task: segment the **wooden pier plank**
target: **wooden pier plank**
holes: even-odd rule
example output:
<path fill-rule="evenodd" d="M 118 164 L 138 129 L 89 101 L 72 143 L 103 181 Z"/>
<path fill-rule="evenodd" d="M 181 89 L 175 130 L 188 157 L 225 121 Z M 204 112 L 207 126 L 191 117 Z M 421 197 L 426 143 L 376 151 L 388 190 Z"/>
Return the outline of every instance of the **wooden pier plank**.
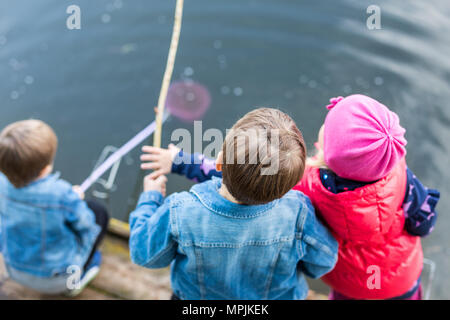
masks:
<path fill-rule="evenodd" d="M 103 257 L 103 261 L 100 272 L 94 281 L 78 296 L 71 299 L 88 300 L 111 300 L 122 299 L 145 300 L 169 300 L 172 293 L 170 285 L 170 273 L 168 268 L 151 270 L 134 265 L 129 258 L 128 244 L 124 240 L 112 237 L 107 237 L 102 246 Z M 65 300 L 70 298 L 60 295 L 45 295 L 25 287 L 7 278 L 2 256 L 0 254 L 0 300 L 20 300 L 24 299 L 43 300 Z M 322 300 L 328 297 L 311 291 L 307 298 L 313 300 L 317 299 Z"/>
<path fill-rule="evenodd" d="M 111 237 L 107 237 L 102 247 L 103 259 L 100 273 L 92 283 L 78 296 L 73 299 L 88 300 L 134 299 L 155 300 L 169 299 L 171 295 L 169 269 L 149 270 L 132 264 L 129 258 L 128 246 L 125 241 Z M 45 295 L 23 286 L 6 277 L 7 275 L 2 256 L 0 254 L 0 299 L 7 299 L 14 300 L 21 299 L 28 300 L 32 299 L 37 300 L 65 300 L 70 298 L 60 295 Z"/>
<path fill-rule="evenodd" d="M 7 276 L 3 261 L 3 259 L 0 254 L 0 299 L 5 300 L 65 300 L 70 299 L 93 300 L 110 300 L 115 298 L 109 295 L 99 292 L 88 287 L 77 297 L 73 298 L 69 298 L 62 295 L 48 295 L 42 294 L 34 290 L 25 287 L 19 284 L 14 281 L 7 278 Z"/>

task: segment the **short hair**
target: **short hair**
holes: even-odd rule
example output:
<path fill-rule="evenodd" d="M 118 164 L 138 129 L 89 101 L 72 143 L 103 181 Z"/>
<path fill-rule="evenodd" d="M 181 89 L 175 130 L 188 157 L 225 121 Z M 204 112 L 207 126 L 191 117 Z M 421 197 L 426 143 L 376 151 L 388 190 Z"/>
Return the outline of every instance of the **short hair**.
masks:
<path fill-rule="evenodd" d="M 223 182 L 231 195 L 240 203 L 250 205 L 265 204 L 282 197 L 300 181 L 305 170 L 306 148 L 302 134 L 291 117 L 279 110 L 271 108 L 260 108 L 248 113 L 236 123 L 226 137 L 222 148 L 223 158 Z M 277 160 L 277 166 L 276 171 L 268 172 L 267 164 Z"/>
<path fill-rule="evenodd" d="M 38 178 L 41 172 L 45 167 L 53 162 L 57 147 L 57 137 L 53 130 L 45 123 L 39 120 L 32 120 L 17 121 L 9 125 L 0 133 L 0 170 L 16 188 L 21 188 Z"/>

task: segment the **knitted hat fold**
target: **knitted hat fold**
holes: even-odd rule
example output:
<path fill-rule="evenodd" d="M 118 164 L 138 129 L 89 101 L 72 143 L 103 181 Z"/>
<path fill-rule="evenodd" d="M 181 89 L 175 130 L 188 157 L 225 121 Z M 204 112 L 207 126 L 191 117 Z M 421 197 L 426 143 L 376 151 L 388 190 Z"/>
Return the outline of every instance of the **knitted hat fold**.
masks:
<path fill-rule="evenodd" d="M 389 172 L 406 154 L 406 148 L 405 129 L 400 126 L 399 117 L 385 106 L 372 98 L 362 95 L 352 95 L 345 98 L 340 97 L 331 99 L 331 105 L 327 106 L 329 111 L 325 120 L 324 133 L 324 151 L 325 161 L 329 168 L 342 178 L 368 182 L 377 180 L 386 176 Z"/>

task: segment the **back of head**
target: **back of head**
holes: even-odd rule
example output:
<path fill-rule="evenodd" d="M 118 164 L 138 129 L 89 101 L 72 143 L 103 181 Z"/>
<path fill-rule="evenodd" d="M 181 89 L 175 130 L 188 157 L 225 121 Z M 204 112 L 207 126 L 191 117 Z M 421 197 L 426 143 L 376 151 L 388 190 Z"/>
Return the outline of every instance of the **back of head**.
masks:
<path fill-rule="evenodd" d="M 48 125 L 41 121 L 37 120 L 24 120 L 12 124 L 6 127 L 0 134 L 0 170 L 9 180 L 15 187 L 20 188 L 25 186 L 37 178 L 45 167 L 53 162 L 57 147 L 57 138 L 54 132 Z"/>
<path fill-rule="evenodd" d="M 242 204 L 253 205 L 267 203 L 280 198 L 295 186 L 300 180 L 303 175 L 305 167 L 306 147 L 301 133 L 292 119 L 286 114 L 276 109 L 268 108 L 260 108 L 248 113 L 235 124 L 227 135 L 223 147 L 223 182 L 232 196 Z"/>
<path fill-rule="evenodd" d="M 332 104 L 328 106 L 329 110 L 324 124 L 323 149 L 326 165 L 340 177 L 353 180 L 370 182 L 378 180 L 386 176 L 389 172 L 406 154 L 405 146 L 407 142 L 404 136 L 406 130 L 400 125 L 398 116 L 381 103 L 369 97 L 362 95 L 352 95 L 345 98 L 340 97 L 330 100 Z"/>

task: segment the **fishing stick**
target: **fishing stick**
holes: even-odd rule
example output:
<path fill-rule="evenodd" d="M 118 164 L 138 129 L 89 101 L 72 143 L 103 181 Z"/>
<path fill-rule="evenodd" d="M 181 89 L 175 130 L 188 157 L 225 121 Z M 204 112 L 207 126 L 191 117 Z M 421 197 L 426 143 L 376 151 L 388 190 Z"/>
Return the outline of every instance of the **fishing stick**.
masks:
<path fill-rule="evenodd" d="M 153 143 L 154 147 L 161 148 L 161 141 L 163 118 L 167 95 L 171 80 L 178 48 L 179 41 L 182 23 L 184 0 L 177 0 L 174 21 L 172 36 L 167 61 L 166 67 L 163 79 L 158 102 L 156 117 L 156 128 L 154 134 L 154 139 Z"/>

